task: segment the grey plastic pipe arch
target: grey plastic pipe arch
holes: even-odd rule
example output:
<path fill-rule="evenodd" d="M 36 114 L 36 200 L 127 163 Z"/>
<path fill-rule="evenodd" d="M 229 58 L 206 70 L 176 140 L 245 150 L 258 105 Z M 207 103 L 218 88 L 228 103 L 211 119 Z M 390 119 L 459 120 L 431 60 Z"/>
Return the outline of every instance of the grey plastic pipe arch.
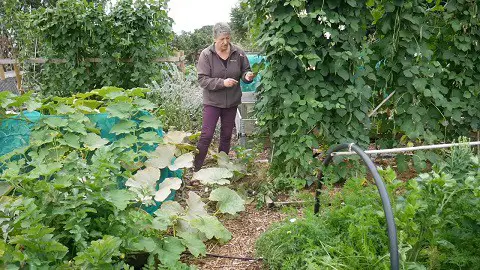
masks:
<path fill-rule="evenodd" d="M 329 165 L 333 158 L 332 153 L 346 149 L 356 152 L 361 158 L 374 178 L 377 187 L 380 195 L 387 224 L 387 229 L 389 240 L 390 264 L 392 270 L 399 270 L 399 258 L 398 247 L 397 232 L 394 218 L 389 197 L 384 184 L 374 164 L 361 148 L 354 144 L 341 144 L 330 148 L 323 162 L 324 168 L 325 168 Z M 320 209 L 320 203 L 319 196 L 321 191 L 323 175 L 322 171 L 320 171 L 317 178 L 317 187 L 315 197 L 314 213 L 317 214 Z"/>

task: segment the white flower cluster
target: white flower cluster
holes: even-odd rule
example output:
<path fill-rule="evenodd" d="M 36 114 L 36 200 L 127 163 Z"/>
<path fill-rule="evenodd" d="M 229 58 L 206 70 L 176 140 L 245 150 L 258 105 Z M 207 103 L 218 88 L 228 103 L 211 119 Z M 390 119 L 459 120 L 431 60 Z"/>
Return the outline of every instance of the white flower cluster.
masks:
<path fill-rule="evenodd" d="M 319 16 L 317 20 L 322 24 L 324 23 L 329 27 L 331 27 L 334 22 L 334 21 L 327 20 L 329 19 L 324 15 L 323 16 Z M 330 39 L 332 35 L 331 34 L 332 33 L 328 32 L 329 31 L 325 32 L 323 36 L 327 39 Z M 346 25 L 342 24 L 338 26 L 338 28 L 340 31 L 344 31 L 346 29 Z"/>
<path fill-rule="evenodd" d="M 327 22 L 327 17 L 325 16 L 320 16 L 319 15 L 318 20 L 321 24 Z"/>
<path fill-rule="evenodd" d="M 329 19 L 325 16 L 320 16 L 319 15 L 318 20 L 321 23 L 319 24 L 324 24 L 324 23 L 329 27 L 331 27 L 331 24 L 332 22 L 328 20 Z"/>
<path fill-rule="evenodd" d="M 307 9 L 304 9 L 302 10 L 298 13 L 298 15 L 301 19 L 302 18 L 306 17 L 308 14 L 306 10 Z"/>

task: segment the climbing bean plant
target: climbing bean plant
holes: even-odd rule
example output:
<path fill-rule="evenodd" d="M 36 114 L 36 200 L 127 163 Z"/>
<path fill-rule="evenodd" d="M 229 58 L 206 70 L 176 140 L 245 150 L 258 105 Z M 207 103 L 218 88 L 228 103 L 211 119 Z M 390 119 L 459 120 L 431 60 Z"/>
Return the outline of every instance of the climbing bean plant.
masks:
<path fill-rule="evenodd" d="M 269 133 L 274 144 L 274 160 L 272 167 L 274 173 L 308 178 L 313 175 L 318 164 L 312 156 L 312 148 L 344 142 L 353 142 L 365 146 L 374 139 L 388 137 L 392 141 L 416 141 L 435 142 L 448 140 L 478 130 L 480 115 L 478 101 L 479 89 L 478 60 L 479 18 L 477 2 L 468 0 L 441 1 L 425 0 L 396 0 L 340 1 L 330 0 L 318 1 L 296 0 L 287 1 L 247 0 L 247 4 L 253 7 L 252 21 L 259 45 L 263 48 L 270 64 L 263 71 L 263 86 L 259 92 L 257 111 L 261 129 Z M 393 96 L 374 113 L 374 108 L 394 91 Z"/>
<path fill-rule="evenodd" d="M 366 115 L 370 107 L 372 88 L 366 84 L 365 76 L 371 74 L 370 59 L 372 52 L 365 44 L 366 39 L 365 32 L 371 20 L 365 3 L 357 1 L 259 1 L 253 0 L 249 2 L 257 12 L 255 18 L 260 34 L 258 42 L 265 49 L 269 63 L 268 67 L 263 76 L 263 87 L 260 92 L 260 99 L 257 105 L 260 125 L 270 132 L 275 148 L 273 169 L 290 175 L 311 176 L 316 165 L 312 156 L 312 149 L 325 142 L 356 141 L 364 144 L 368 143 L 370 120 Z"/>
<path fill-rule="evenodd" d="M 173 36 L 171 29 L 172 20 L 168 17 L 166 9 L 168 0 L 157 1 L 143 0 L 139 1 L 125 0 L 118 1 L 108 12 L 100 5 L 85 1 L 70 1 L 60 0 L 54 8 L 40 9 L 28 16 L 29 20 L 24 27 L 35 29 L 35 34 L 39 39 L 41 57 L 66 59 L 68 63 L 48 63 L 43 66 L 40 82 L 42 91 L 47 94 L 66 96 L 79 91 L 84 92 L 107 85 L 114 85 L 126 88 L 130 88 L 145 85 L 161 68 L 161 64 L 151 62 L 154 58 L 168 55 L 169 51 L 167 45 Z M 100 62 L 93 63 L 86 60 L 90 58 L 98 58 Z"/>
<path fill-rule="evenodd" d="M 375 41 L 371 49 L 375 51 L 374 58 L 378 70 L 371 84 L 376 86 L 380 97 L 395 90 L 396 92 L 384 111 L 378 118 L 383 132 L 404 134 L 413 139 L 423 140 L 429 143 L 452 139 L 460 135 L 467 135 L 471 131 L 478 130 L 480 117 L 478 100 L 480 76 L 478 74 L 479 59 L 478 54 L 480 47 L 478 43 L 480 36 L 479 28 L 480 24 L 477 1 L 464 0 L 448 1 L 448 3 L 441 1 L 401 1 L 397 3 L 388 1 L 368 1 L 368 5 L 375 17 Z"/>

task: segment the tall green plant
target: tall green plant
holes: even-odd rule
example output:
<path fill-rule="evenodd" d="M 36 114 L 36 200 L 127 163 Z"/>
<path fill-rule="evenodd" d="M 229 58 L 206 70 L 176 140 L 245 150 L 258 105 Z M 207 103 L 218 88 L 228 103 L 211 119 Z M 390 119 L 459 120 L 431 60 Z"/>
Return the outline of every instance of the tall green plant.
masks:
<path fill-rule="evenodd" d="M 162 65 L 152 62 L 154 58 L 168 55 L 169 51 L 167 43 L 172 38 L 171 25 L 171 20 L 168 16 L 166 10 L 167 1 L 156 1 L 144 0 L 140 1 L 124 0 L 118 1 L 112 8 L 108 14 L 100 5 L 85 1 L 70 1 L 60 0 L 54 8 L 41 9 L 30 16 L 31 21 L 29 26 L 37 30 L 36 34 L 42 47 L 42 57 L 67 59 L 67 63 L 48 63 L 44 65 L 40 78 L 42 92 L 46 94 L 53 94 L 65 96 L 79 91 L 84 92 L 107 85 L 115 85 L 125 88 L 129 88 L 143 86 L 150 81 L 153 76 L 158 75 Z M 92 58 L 96 58 L 101 61 L 97 63 L 88 62 Z"/>
<path fill-rule="evenodd" d="M 294 0 L 286 1 L 251 0 L 246 2 L 256 11 L 252 18 L 259 44 L 265 51 L 270 63 L 264 72 L 257 106 L 259 123 L 265 131 L 269 133 L 275 146 L 274 162 L 272 168 L 275 174 L 309 176 L 317 165 L 312 157 L 312 148 L 345 142 L 352 142 L 366 146 L 372 137 L 394 141 L 390 146 L 399 144 L 400 139 L 429 142 L 450 140 L 478 130 L 480 121 L 478 97 L 480 93 L 478 85 L 480 78 L 477 74 L 480 18 L 478 2 L 469 0 L 441 1 L 423 0 L 315 1 Z M 392 97 L 372 116 L 373 110 L 392 92 Z M 372 119 L 376 129 L 371 130 Z"/>
<path fill-rule="evenodd" d="M 469 132 L 479 129 L 480 122 L 479 105 L 476 101 L 480 93 L 478 70 L 480 45 L 478 44 L 480 37 L 479 3 L 475 1 L 463 0 L 445 2 L 439 1 L 368 1 L 367 4 L 374 19 L 374 31 L 370 37 L 375 41 L 372 46 L 373 53 L 372 58 L 378 69 L 369 84 L 376 87 L 377 93 L 374 100 L 376 105 L 388 94 L 395 90 L 395 94 L 378 117 L 381 132 L 395 136 L 395 134 L 406 135 L 409 139 L 425 141 L 429 143 L 454 139 L 461 135 L 468 136 Z"/>
<path fill-rule="evenodd" d="M 241 2 L 233 7 L 230 12 L 230 25 L 233 35 L 233 39 L 235 43 L 240 45 L 244 51 L 249 51 L 258 52 L 259 50 L 252 38 L 250 31 L 250 26 L 248 22 L 249 17 L 251 17 L 251 13 L 254 11 L 245 3 Z"/>
<path fill-rule="evenodd" d="M 274 161 L 271 168 L 278 173 L 301 177 L 311 177 L 317 165 L 312 155 L 312 148 L 318 147 L 319 143 L 354 142 L 365 144 L 369 141 L 368 135 L 370 120 L 367 116 L 372 90 L 364 78 L 372 71 L 369 65 L 372 52 L 364 43 L 366 29 L 370 23 L 369 16 L 364 16 L 368 11 L 363 2 L 353 1 L 317 1 L 313 2 L 299 1 L 259 1 L 248 1 L 256 12 L 255 19 L 259 32 L 258 43 L 265 51 L 270 64 L 262 76 L 263 86 L 259 92 L 259 100 L 257 104 L 259 124 L 264 130 L 269 132 L 275 146 Z"/>
<path fill-rule="evenodd" d="M 30 14 L 41 8 L 54 8 L 59 0 L 32 0 L 28 1 L 18 0 L 5 0 L 0 3 L 0 16 L 2 19 L 0 22 L 0 40 L 2 40 L 0 47 L 1 51 L 0 56 L 4 58 L 35 57 L 35 52 L 40 53 L 41 46 L 38 42 L 40 38 L 31 26 L 29 18 Z M 105 6 L 108 0 L 87 0 L 97 6 Z"/>

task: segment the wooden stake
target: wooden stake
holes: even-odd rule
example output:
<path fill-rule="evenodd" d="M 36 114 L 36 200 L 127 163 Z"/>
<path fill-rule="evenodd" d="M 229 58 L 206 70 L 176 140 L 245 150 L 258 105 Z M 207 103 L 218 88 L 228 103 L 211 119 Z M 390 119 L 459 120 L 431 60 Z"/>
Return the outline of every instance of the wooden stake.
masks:
<path fill-rule="evenodd" d="M 18 63 L 14 64 L 14 70 L 16 78 L 17 84 L 17 88 L 21 95 L 22 93 L 23 95 L 22 84 L 22 77 L 20 72 L 20 68 Z"/>
<path fill-rule="evenodd" d="M 477 141 L 480 141 L 480 131 L 477 131 Z M 477 145 L 477 155 L 480 155 L 480 145 Z"/>
<path fill-rule="evenodd" d="M 0 64 L 0 78 L 1 80 L 5 80 L 6 79 L 5 72 L 3 67 L 4 66 Z"/>
<path fill-rule="evenodd" d="M 185 73 L 185 69 L 184 52 L 183 50 L 178 52 L 177 53 L 177 54 L 179 62 L 177 64 L 178 68 L 184 73 Z"/>

